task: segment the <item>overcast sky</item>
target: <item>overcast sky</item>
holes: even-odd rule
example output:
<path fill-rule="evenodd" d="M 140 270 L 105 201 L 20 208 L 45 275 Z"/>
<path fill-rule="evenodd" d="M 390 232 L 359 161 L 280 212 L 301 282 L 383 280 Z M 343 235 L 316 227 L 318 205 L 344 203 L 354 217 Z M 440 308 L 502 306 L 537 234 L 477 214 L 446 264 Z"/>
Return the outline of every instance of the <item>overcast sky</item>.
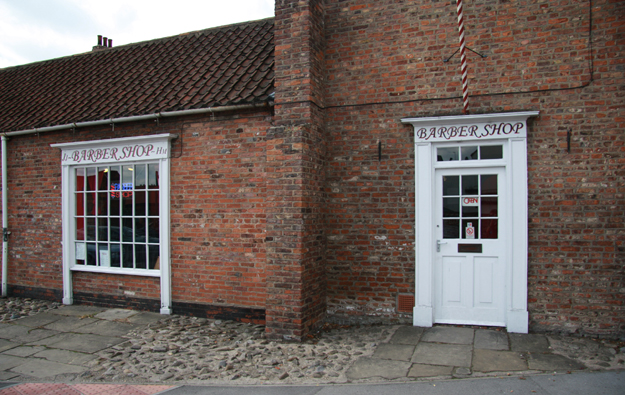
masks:
<path fill-rule="evenodd" d="M 0 0 L 0 68 L 18 65 L 81 53 L 90 51 L 97 42 L 97 34 L 113 39 L 113 47 L 218 26 L 270 17 L 274 16 L 274 0 Z"/>

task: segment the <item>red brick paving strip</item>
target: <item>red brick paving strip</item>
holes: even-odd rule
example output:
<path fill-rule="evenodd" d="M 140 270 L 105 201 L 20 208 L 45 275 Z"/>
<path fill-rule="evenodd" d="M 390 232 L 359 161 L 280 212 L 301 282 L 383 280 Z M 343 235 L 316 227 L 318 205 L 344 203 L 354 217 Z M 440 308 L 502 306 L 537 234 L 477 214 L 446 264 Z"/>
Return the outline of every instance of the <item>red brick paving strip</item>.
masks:
<path fill-rule="evenodd" d="M 153 395 L 166 390 L 173 388 L 173 386 L 146 385 L 129 385 L 107 384 L 78 384 L 74 385 L 62 384 L 36 383 L 25 383 L 0 390 L 0 395 Z"/>

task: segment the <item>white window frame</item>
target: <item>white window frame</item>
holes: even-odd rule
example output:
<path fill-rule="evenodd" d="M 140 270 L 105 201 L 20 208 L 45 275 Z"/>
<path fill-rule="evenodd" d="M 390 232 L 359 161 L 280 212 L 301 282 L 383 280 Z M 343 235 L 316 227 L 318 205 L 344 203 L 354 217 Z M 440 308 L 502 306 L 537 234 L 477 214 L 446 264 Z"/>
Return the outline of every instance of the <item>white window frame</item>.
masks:
<path fill-rule="evenodd" d="M 62 154 L 62 228 L 63 262 L 63 304 L 73 305 L 72 271 L 153 277 L 160 277 L 161 314 L 171 314 L 171 280 L 170 257 L 170 163 L 169 159 L 170 143 L 177 135 L 168 133 L 155 135 L 93 141 L 51 144 L 51 147 L 61 148 Z M 136 164 L 151 163 L 159 163 L 159 196 L 160 270 L 77 265 L 75 257 L 75 223 L 74 219 L 75 205 L 75 180 L 74 171 L 75 167 L 108 166 L 120 165 L 130 163 Z"/>

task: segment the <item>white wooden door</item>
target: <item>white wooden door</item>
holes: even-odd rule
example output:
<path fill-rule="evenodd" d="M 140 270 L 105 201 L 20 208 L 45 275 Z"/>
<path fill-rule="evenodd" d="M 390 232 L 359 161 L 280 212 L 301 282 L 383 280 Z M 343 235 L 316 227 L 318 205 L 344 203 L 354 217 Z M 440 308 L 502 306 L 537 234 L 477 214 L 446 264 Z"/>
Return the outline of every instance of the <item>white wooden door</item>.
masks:
<path fill-rule="evenodd" d="M 434 209 L 433 232 L 435 245 L 433 254 L 434 260 L 434 322 L 443 323 L 500 326 L 506 326 L 505 308 L 506 258 L 505 168 L 501 167 L 487 167 L 489 168 L 439 169 L 435 171 L 435 189 L 433 197 Z"/>

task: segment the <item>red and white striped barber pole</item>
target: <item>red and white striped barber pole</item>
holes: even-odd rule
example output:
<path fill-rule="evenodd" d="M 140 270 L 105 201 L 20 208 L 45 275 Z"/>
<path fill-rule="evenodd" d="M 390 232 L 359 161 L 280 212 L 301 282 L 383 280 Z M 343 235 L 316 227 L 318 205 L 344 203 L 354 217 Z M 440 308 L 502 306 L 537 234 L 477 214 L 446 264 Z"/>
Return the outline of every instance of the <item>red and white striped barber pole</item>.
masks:
<path fill-rule="evenodd" d="M 468 85 L 467 68 L 467 64 L 465 50 L 464 28 L 463 11 L 463 5 L 462 0 L 457 0 L 458 27 L 459 29 L 460 52 L 461 62 L 462 86 L 463 92 L 463 113 L 468 115 Z"/>

